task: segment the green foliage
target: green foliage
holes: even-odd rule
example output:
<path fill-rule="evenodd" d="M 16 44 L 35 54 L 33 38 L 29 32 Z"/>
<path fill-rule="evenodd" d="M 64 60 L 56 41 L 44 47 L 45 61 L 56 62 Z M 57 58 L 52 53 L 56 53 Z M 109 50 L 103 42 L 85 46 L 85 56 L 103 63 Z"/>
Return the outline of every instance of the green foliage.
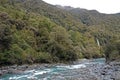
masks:
<path fill-rule="evenodd" d="M 0 26 L 0 42 L 1 50 L 9 49 L 12 41 L 12 34 L 9 26 L 3 24 L 1 25 Z"/>
<path fill-rule="evenodd" d="M 35 61 L 35 62 L 40 63 L 52 63 L 53 62 L 53 58 L 49 53 L 39 52 Z"/>
<path fill-rule="evenodd" d="M 72 61 L 76 60 L 80 58 L 94 58 L 103 57 L 103 52 L 106 48 L 105 54 L 110 59 L 114 59 L 114 57 L 119 58 L 119 45 L 115 43 L 110 46 L 110 49 L 108 45 L 108 47 L 104 48 L 104 46 L 110 42 L 112 40 L 119 40 L 120 38 L 120 22 L 120 16 L 118 15 L 110 15 L 100 14 L 99 12 L 93 11 L 83 10 L 77 9 L 71 8 L 73 9 L 60 8 L 50 5 L 46 3 L 41 0 L 1 0 L 0 3 L 0 65 L 22 64 L 42 63 L 63 62 Z M 108 53 L 110 53 L 109 57 Z"/>
<path fill-rule="evenodd" d="M 115 41 L 113 42 L 112 42 L 107 45 L 106 44 L 106 48 L 105 52 L 106 58 L 108 62 L 111 61 L 115 61 L 113 60 L 120 61 L 120 41 Z"/>

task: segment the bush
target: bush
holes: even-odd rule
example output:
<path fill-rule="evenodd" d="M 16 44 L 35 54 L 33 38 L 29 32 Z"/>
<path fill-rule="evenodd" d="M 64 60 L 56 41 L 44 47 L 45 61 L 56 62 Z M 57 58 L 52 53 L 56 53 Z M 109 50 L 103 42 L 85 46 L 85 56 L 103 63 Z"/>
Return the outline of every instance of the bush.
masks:
<path fill-rule="evenodd" d="M 109 61 L 120 61 L 120 41 L 115 41 L 117 42 L 109 43 L 106 47 L 105 54 L 106 56 L 106 60 Z"/>
<path fill-rule="evenodd" d="M 38 55 L 35 61 L 37 63 L 51 63 L 52 61 L 52 57 L 49 53 L 45 53 L 41 52 L 43 53 L 40 52 L 36 55 Z"/>

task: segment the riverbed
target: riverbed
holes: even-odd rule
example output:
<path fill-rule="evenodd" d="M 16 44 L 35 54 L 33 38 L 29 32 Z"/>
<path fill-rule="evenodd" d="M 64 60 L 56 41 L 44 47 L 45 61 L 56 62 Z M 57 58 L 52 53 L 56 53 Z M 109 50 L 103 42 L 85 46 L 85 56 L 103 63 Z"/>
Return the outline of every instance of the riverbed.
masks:
<path fill-rule="evenodd" d="M 114 62 L 110 64 L 109 65 L 105 63 L 105 59 L 103 58 L 99 58 L 101 59 L 94 59 L 90 60 L 84 59 L 76 61 L 70 64 L 43 64 L 39 65 L 41 64 L 27 65 L 17 66 L 17 65 L 6 67 L 0 68 L 1 69 L 0 71 L 1 73 L 0 80 L 120 80 L 120 76 L 119 78 L 120 72 L 120 63 L 118 62 Z"/>

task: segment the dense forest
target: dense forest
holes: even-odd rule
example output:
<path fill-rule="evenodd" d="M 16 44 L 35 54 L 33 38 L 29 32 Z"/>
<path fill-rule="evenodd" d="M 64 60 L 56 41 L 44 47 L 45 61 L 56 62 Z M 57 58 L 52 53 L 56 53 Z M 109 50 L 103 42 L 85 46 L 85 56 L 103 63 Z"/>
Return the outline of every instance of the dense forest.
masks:
<path fill-rule="evenodd" d="M 24 64 L 41 63 L 49 63 L 66 62 L 73 61 L 82 58 L 88 58 L 86 59 L 92 58 L 107 57 L 108 60 L 114 60 L 115 58 L 120 59 L 120 14 L 107 14 L 99 13 L 98 11 L 94 10 L 89 10 L 77 8 L 73 8 L 68 6 L 51 5 L 41 0 L 0 0 L 0 65 Z"/>

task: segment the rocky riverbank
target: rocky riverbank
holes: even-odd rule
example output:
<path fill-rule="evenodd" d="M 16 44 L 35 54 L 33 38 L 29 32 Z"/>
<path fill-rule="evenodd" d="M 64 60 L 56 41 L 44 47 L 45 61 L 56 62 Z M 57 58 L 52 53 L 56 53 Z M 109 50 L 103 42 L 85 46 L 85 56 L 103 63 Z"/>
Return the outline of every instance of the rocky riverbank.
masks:
<path fill-rule="evenodd" d="M 108 64 L 97 65 L 99 64 L 94 65 L 90 65 L 89 68 L 90 71 L 91 69 L 91 73 L 96 76 L 97 79 L 95 80 L 120 80 L 120 62 L 112 62 Z M 88 80 L 89 80 L 89 79 L 88 78 Z"/>
<path fill-rule="evenodd" d="M 57 73 L 53 73 L 52 72 L 48 73 L 45 73 L 41 75 L 45 78 L 39 80 L 47 80 L 47 79 L 52 80 L 120 80 L 120 62 L 112 62 L 108 64 L 102 63 L 103 64 L 99 63 L 95 63 L 87 60 L 83 60 L 79 62 L 75 62 L 74 64 L 83 64 L 86 66 L 84 67 L 76 68 L 72 69 L 64 70 Z M 33 64 L 35 65 L 27 65 L 17 66 L 17 65 L 6 67 L 1 67 L 0 70 L 0 75 L 9 74 L 22 74 L 26 71 L 35 70 L 33 69 L 38 69 L 43 70 L 47 68 L 47 69 L 51 69 L 51 67 L 55 66 L 59 66 L 57 65 L 65 67 L 69 65 L 67 64 L 40 64 L 42 65 L 38 64 Z M 45 77 L 46 75 L 51 75 L 50 77 L 50 78 L 45 79 L 47 78 Z M 33 78 L 33 80 L 38 80 L 37 78 Z M 2 80 L 2 78 L 0 78 L 0 80 Z M 15 80 L 17 79 L 13 79 L 11 80 Z M 26 80 L 30 80 L 32 79 L 28 79 Z M 49 74 L 52 73 L 52 74 L 53 75 Z M 33 72 L 34 74 L 34 71 Z"/>
<path fill-rule="evenodd" d="M 54 76 L 51 77 L 51 80 L 120 80 L 120 62 L 112 62 L 109 64 L 91 64 L 86 66 L 88 67 L 85 68 L 75 69 L 63 72 L 65 73 L 63 74 L 58 74 Z"/>

